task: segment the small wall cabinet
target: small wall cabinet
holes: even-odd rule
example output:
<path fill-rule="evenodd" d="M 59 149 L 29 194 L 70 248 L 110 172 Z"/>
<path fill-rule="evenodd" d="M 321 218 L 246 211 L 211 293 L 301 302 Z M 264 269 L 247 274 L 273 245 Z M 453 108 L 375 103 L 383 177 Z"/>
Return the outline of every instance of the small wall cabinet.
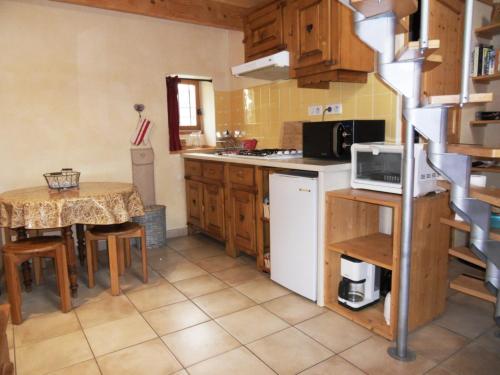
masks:
<path fill-rule="evenodd" d="M 282 1 L 274 1 L 256 9 L 244 18 L 244 38 L 243 42 L 245 46 L 245 62 L 270 55 L 286 49 L 287 45 L 285 40 L 284 25 L 284 9 L 287 2 Z"/>
<path fill-rule="evenodd" d="M 380 335 L 392 340 L 396 336 L 398 307 L 402 200 L 399 195 L 352 189 L 327 192 L 326 212 L 325 279 L 325 305 L 329 308 Z M 449 217 L 450 211 L 448 204 L 449 194 L 444 193 L 414 199 L 414 223 L 412 245 L 410 280 L 410 302 L 409 327 L 410 331 L 434 319 L 444 311 L 447 287 L 448 248 L 450 236 L 450 229 L 440 223 L 440 217 Z M 340 258 L 342 253 L 385 269 L 392 271 L 391 287 L 390 324 L 386 324 L 383 313 L 384 302 L 382 298 L 377 304 L 358 311 L 352 311 L 340 305 L 337 301 L 340 278 Z M 380 232 L 380 210 L 383 206 L 392 210 L 392 234 L 387 234 Z"/>

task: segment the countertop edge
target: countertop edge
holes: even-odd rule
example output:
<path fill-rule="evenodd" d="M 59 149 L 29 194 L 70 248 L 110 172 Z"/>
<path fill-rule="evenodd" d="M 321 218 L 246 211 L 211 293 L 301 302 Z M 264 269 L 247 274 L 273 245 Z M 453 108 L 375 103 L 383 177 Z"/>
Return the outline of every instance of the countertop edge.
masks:
<path fill-rule="evenodd" d="M 181 156 L 186 159 L 191 159 L 226 162 L 230 163 L 282 168 L 287 168 L 297 170 L 302 170 L 322 172 L 346 171 L 351 169 L 351 163 L 331 160 L 324 160 L 312 159 L 313 162 L 325 163 L 323 165 L 311 163 L 308 163 L 308 158 L 290 159 L 267 159 L 234 157 L 210 154 L 194 153 L 183 153 Z"/>

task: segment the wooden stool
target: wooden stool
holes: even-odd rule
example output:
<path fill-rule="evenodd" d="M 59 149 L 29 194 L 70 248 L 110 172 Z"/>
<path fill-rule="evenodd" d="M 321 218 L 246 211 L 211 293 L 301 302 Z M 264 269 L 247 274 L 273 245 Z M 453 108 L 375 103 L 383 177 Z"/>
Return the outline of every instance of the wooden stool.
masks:
<path fill-rule="evenodd" d="M 139 224 L 131 222 L 127 222 L 122 224 L 103 226 L 95 226 L 85 232 L 87 251 L 88 287 L 92 288 L 95 286 L 94 273 L 97 268 L 97 249 L 95 241 L 100 240 L 107 240 L 109 262 L 111 289 L 111 293 L 114 297 L 120 294 L 119 275 L 123 274 L 125 266 L 131 266 L 130 241 L 131 238 L 141 238 L 141 251 L 143 278 L 144 283 L 148 282 L 146 238 L 144 227 Z"/>
<path fill-rule="evenodd" d="M 34 257 L 49 257 L 55 259 L 55 265 L 57 282 L 60 295 L 61 305 L 61 310 L 65 313 L 71 310 L 70 285 L 69 287 L 68 269 L 65 244 L 62 238 L 55 236 L 47 236 L 43 237 L 35 237 L 8 243 L 3 248 L 3 255 L 7 288 L 13 324 L 22 324 L 21 302 L 21 290 L 19 276 L 17 266 L 22 263 Z"/>

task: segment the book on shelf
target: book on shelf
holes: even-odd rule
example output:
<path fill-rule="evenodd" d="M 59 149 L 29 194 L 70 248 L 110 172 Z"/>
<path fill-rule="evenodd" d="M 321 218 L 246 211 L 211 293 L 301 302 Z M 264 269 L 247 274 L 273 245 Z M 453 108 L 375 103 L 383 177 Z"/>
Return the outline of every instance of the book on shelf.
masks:
<path fill-rule="evenodd" d="M 471 59 L 471 76 L 475 77 L 494 74 L 500 71 L 500 65 L 499 67 L 500 57 L 500 50 L 490 46 L 479 44 L 473 49 Z"/>

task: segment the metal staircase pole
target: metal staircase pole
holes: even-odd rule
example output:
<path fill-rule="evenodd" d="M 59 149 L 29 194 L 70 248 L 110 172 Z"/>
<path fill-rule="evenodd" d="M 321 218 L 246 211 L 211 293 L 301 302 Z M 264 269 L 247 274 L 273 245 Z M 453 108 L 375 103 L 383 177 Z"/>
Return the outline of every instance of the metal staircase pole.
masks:
<path fill-rule="evenodd" d="M 389 347 L 388 354 L 392 357 L 401 361 L 411 361 L 415 360 L 416 356 L 414 352 L 408 349 L 408 329 L 410 294 L 410 284 L 412 241 L 413 217 L 414 167 L 414 137 L 415 129 L 411 121 L 406 121 L 406 128 L 404 155 L 402 211 L 401 246 L 400 255 L 400 278 L 398 312 L 398 325 L 397 332 L 396 347 Z M 429 0 L 421 0 L 420 39 L 420 49 L 427 48 L 428 42 L 429 6 Z M 404 97 L 403 105 L 405 110 L 420 107 L 420 95 L 421 71 L 423 63 L 423 58 L 418 73 L 413 76 L 416 83 L 413 94 L 411 98 Z"/>
<path fill-rule="evenodd" d="M 469 83 L 470 69 L 471 49 L 472 31 L 473 12 L 474 0 L 466 0 L 465 9 L 464 29 L 463 36 L 462 59 L 461 85 L 460 100 L 460 104 L 462 105 L 469 102 Z"/>

